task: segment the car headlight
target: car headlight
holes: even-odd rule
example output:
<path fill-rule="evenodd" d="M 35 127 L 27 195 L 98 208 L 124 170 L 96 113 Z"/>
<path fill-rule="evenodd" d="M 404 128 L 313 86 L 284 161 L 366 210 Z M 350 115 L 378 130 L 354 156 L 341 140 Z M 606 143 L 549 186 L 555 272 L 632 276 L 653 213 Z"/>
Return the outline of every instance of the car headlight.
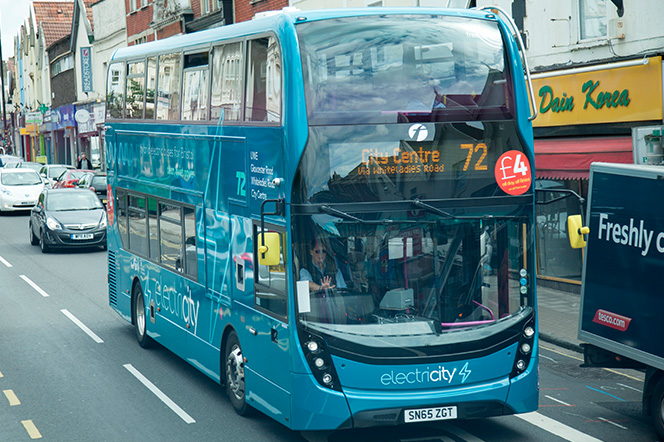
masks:
<path fill-rule="evenodd" d="M 46 223 L 48 228 L 52 230 L 61 230 L 62 228 L 59 222 L 53 218 L 52 217 L 48 217 Z"/>
<path fill-rule="evenodd" d="M 11 191 L 7 189 L 3 189 L 5 188 L 1 189 L 0 189 L 3 195 L 10 196 L 12 195 Z"/>
<path fill-rule="evenodd" d="M 99 223 L 99 228 L 106 228 L 107 226 L 107 218 L 106 213 L 104 213 Z"/>

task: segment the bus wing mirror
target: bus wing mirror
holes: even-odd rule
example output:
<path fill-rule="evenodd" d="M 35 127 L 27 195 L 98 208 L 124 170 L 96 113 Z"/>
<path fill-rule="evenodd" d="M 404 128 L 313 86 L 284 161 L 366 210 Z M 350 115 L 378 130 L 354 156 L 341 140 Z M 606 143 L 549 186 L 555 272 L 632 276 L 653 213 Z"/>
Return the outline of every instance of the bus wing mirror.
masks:
<path fill-rule="evenodd" d="M 582 218 L 581 215 L 573 215 L 568 217 L 568 234 L 570 242 L 571 247 L 576 249 L 586 247 L 586 241 L 584 235 L 589 233 L 590 229 L 586 226 L 583 226 Z"/>
<path fill-rule="evenodd" d="M 267 232 L 258 234 L 258 261 L 259 265 L 263 265 L 272 266 L 280 264 L 280 235 L 276 232 Z"/>

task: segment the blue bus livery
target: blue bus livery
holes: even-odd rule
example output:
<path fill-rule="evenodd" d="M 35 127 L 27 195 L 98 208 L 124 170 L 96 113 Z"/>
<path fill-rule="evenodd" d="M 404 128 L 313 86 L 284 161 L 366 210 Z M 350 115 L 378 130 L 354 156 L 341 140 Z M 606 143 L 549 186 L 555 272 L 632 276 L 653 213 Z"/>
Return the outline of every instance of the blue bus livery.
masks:
<path fill-rule="evenodd" d="M 533 412 L 538 406 L 536 296 L 534 254 L 533 142 L 528 87 L 516 29 L 499 11 L 410 8 L 371 8 L 338 10 L 284 11 L 260 19 L 117 50 L 109 64 L 107 84 L 108 252 L 110 306 L 133 325 L 142 347 L 155 340 L 225 387 L 233 406 L 241 414 L 252 406 L 294 430 L 323 430 Z"/>

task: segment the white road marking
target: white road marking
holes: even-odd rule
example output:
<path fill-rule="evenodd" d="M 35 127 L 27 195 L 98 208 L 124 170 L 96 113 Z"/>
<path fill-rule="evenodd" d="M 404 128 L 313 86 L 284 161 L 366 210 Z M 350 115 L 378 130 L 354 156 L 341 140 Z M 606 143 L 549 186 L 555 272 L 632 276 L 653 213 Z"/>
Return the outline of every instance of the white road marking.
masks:
<path fill-rule="evenodd" d="M 598 417 L 598 419 L 605 422 L 620 428 L 626 430 L 628 430 L 628 428 L 617 423 L 601 417 Z"/>
<path fill-rule="evenodd" d="M 10 263 L 0 256 L 0 262 L 2 262 L 5 266 L 9 268 L 14 267 Z"/>
<path fill-rule="evenodd" d="M 635 388 L 625 384 L 619 383 L 616 384 L 622 387 L 636 391 L 640 393 L 643 391 L 640 389 Z"/>
<path fill-rule="evenodd" d="M 195 423 L 195 420 L 183 410 L 173 401 L 136 369 L 130 364 L 125 364 L 124 367 L 142 383 L 166 405 L 188 424 Z"/>
<path fill-rule="evenodd" d="M 49 297 L 49 295 L 42 289 L 25 275 L 19 275 L 21 279 L 22 279 L 27 283 L 34 289 L 44 297 Z"/>
<path fill-rule="evenodd" d="M 66 309 L 61 309 L 61 312 L 71 320 L 75 324 L 96 342 L 99 343 L 103 343 L 104 341 L 77 318 Z"/>
<path fill-rule="evenodd" d="M 548 432 L 558 436 L 563 439 L 573 442 L 601 442 L 601 440 L 579 431 L 562 423 L 547 417 L 537 412 L 532 412 L 528 413 L 514 415 L 517 417 Z"/>
<path fill-rule="evenodd" d="M 551 400 L 559 403 L 566 406 L 574 406 L 570 404 L 558 399 L 548 395 L 545 395 L 545 397 Z"/>

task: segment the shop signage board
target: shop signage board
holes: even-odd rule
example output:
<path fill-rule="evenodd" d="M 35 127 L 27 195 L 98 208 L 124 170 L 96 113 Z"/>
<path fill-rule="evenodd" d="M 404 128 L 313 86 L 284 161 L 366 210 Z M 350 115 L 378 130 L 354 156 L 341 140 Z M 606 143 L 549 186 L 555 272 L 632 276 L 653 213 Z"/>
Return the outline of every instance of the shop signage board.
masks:
<path fill-rule="evenodd" d="M 532 79 L 539 115 L 533 122 L 533 127 L 545 127 L 569 125 L 639 121 L 662 120 L 662 56 L 647 58 L 647 64 L 536 79 Z"/>

